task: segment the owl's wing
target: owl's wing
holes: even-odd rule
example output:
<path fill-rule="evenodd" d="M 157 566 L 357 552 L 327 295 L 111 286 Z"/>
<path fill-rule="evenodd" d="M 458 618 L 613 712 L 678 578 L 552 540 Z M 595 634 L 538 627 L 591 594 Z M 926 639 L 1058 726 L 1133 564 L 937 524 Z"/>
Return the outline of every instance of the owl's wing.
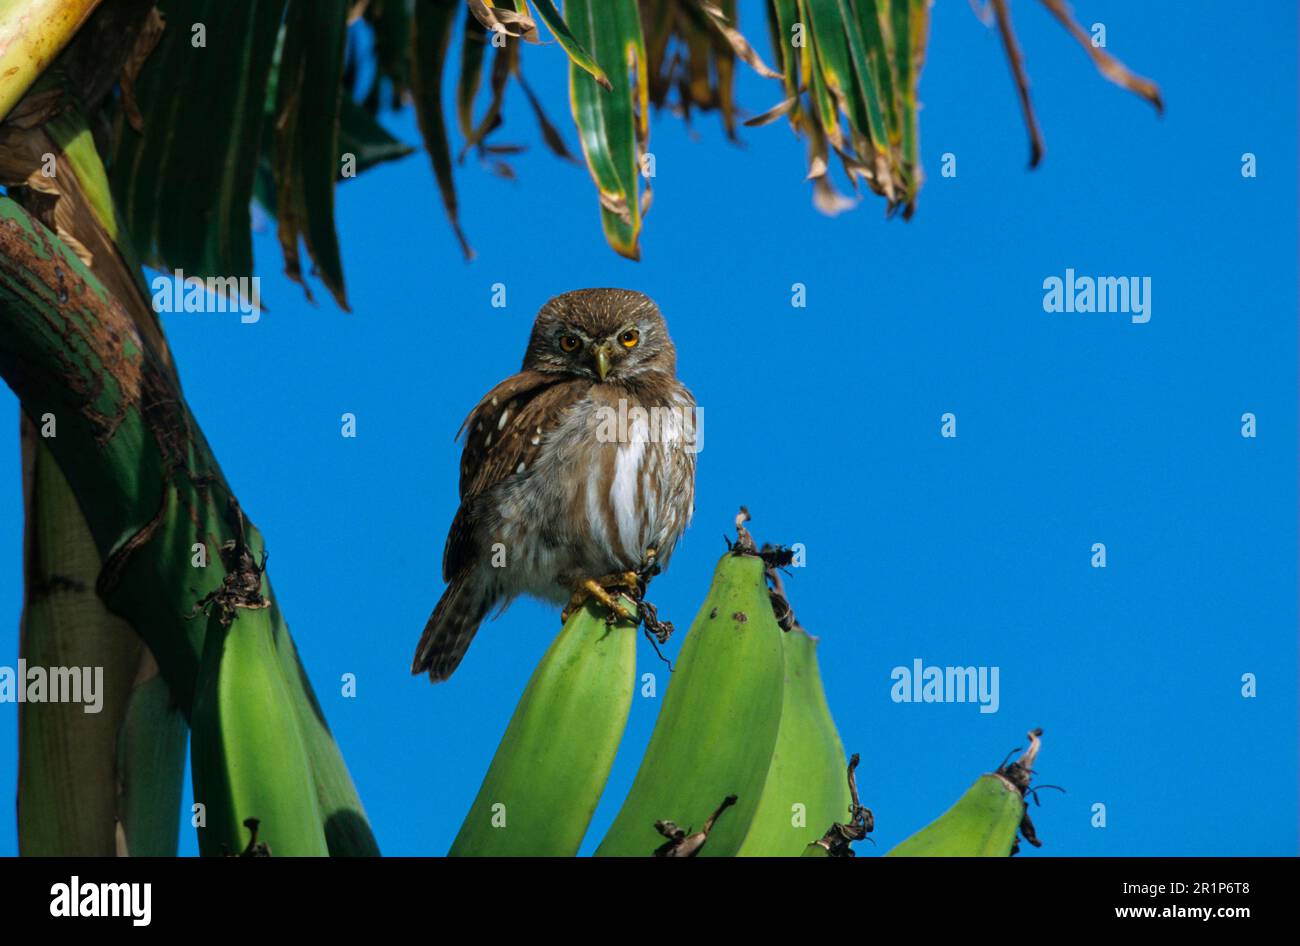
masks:
<path fill-rule="evenodd" d="M 561 379 L 537 371 L 523 371 L 504 380 L 489 391 L 469 415 L 459 431 L 465 442 L 461 464 L 460 487 L 461 504 L 449 533 L 444 553 L 444 580 L 450 581 L 471 560 L 474 553 L 469 510 L 473 499 L 509 477 L 532 467 L 548 434 L 559 422 L 564 412 L 582 393 L 585 382 L 580 379 Z"/>

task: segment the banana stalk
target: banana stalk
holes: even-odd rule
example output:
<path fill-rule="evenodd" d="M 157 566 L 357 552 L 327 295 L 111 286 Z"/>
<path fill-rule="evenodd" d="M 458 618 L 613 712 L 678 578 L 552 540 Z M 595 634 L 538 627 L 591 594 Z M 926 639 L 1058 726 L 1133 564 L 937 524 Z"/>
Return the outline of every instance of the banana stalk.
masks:
<path fill-rule="evenodd" d="M 1013 855 L 1018 848 L 1017 833 L 1021 832 L 1030 844 L 1038 845 L 1026 808 L 1025 795 L 1029 788 L 1029 780 L 1040 745 L 1041 729 L 1029 733 L 1030 745 L 1021 759 L 980 777 L 955 805 L 932 823 L 895 847 L 885 856 L 906 857 L 980 856 L 1003 857 Z"/>
<path fill-rule="evenodd" d="M 571 616 L 533 674 L 509 724 L 477 796 L 450 851 L 450 856 L 574 856 L 577 852 L 604 787 L 626 723 L 634 691 L 636 628 L 626 621 L 607 627 L 603 611 L 590 604 Z"/>
<path fill-rule="evenodd" d="M 31 422 L 23 419 L 23 450 L 27 475 L 26 599 L 22 619 L 21 655 L 30 671 L 43 674 L 47 690 L 65 669 L 78 677 L 80 702 L 62 702 L 32 701 L 19 704 L 19 759 L 17 793 L 19 851 L 26 856 L 113 856 L 116 806 L 114 744 L 143 644 L 126 623 L 108 612 L 93 591 L 101 559 L 65 478 Z M 97 679 L 95 706 L 85 688 Z"/>
<path fill-rule="evenodd" d="M 852 805 L 848 785 L 844 777 L 844 751 L 823 691 L 816 655 L 817 640 L 797 625 L 782 635 L 785 679 L 781 719 L 774 754 L 754 820 L 738 853 L 742 856 L 799 856 L 827 825 L 845 817 Z"/>
<path fill-rule="evenodd" d="M 717 565 L 711 589 L 689 632 L 643 761 L 625 802 L 596 854 L 610 856 L 647 856 L 661 848 L 665 832 L 655 826 L 687 826 L 683 838 L 716 817 L 716 823 L 697 853 L 710 856 L 733 856 L 741 848 L 758 809 L 776 745 L 782 711 L 783 673 L 782 632 L 776 621 L 764 577 L 764 562 L 747 546 L 736 545 Z M 719 803 L 734 796 L 735 801 L 719 809 Z"/>
<path fill-rule="evenodd" d="M 1 252 L 0 294 L 13 317 L 0 347 L 0 366 L 24 365 L 20 381 L 5 371 L 24 404 L 38 404 L 58 417 L 59 436 L 46 442 L 56 459 L 66 464 L 77 505 L 97 512 L 87 523 L 107 564 L 90 585 L 145 638 L 183 715 L 189 713 L 203 651 L 203 621 L 184 620 L 196 597 L 215 589 L 221 570 L 193 570 L 189 564 L 191 543 L 197 538 L 216 546 L 231 535 L 225 512 L 232 506 L 220 473 L 185 406 L 160 329 L 140 285 L 139 271 L 111 204 L 101 166 L 83 122 L 66 113 L 37 131 L 52 138 L 51 146 L 34 139 L 4 154 L 27 162 L 3 169 L 8 182 L 38 182 L 38 157 L 47 150 L 58 154 L 58 201 L 44 222 L 68 242 L 61 242 L 8 199 L 0 200 L 0 215 L 19 224 L 4 231 L 26 249 Z M 306 748 L 332 854 L 378 854 L 376 846 L 350 778 L 307 681 L 286 626 L 272 600 L 276 656 Z M 136 799 L 175 797 L 171 787 L 147 785 L 123 771 L 119 788 L 129 807 L 134 783 Z M 152 724 L 180 760 L 184 749 L 167 717 L 147 723 L 136 714 L 132 724 L 140 735 Z M 187 455 L 191 475 L 172 482 L 156 471 L 176 469 L 164 456 Z M 60 288 L 69 278 L 86 290 L 60 299 Z M 143 754 L 118 753 L 119 762 L 148 756 L 143 743 L 135 743 Z M 68 246 L 88 252 L 89 264 L 73 255 Z M 249 541 L 260 545 L 260 536 L 249 526 Z M 166 508 L 165 522 L 158 526 L 159 506 Z M 84 370 L 74 381 L 68 372 Z"/>
<path fill-rule="evenodd" d="M 117 802 L 118 816 L 117 853 L 121 855 L 155 857 L 176 856 L 179 837 L 179 825 L 188 725 L 151 654 L 145 648 L 140 670 L 128 701 L 126 715 L 117 737 Z"/>
<path fill-rule="evenodd" d="M 99 645 L 100 650 L 85 659 L 105 668 L 106 709 L 97 728 L 72 718 L 60 737 L 75 747 L 76 772 L 51 766 L 60 756 L 51 749 L 58 742 L 46 727 L 57 720 L 46 707 L 26 712 L 20 798 L 24 852 L 90 853 L 83 831 L 93 823 L 95 854 L 175 855 L 188 726 L 152 656 L 126 621 L 110 613 L 93 591 L 103 563 L 76 499 L 46 446 L 28 422 L 24 427 L 24 449 L 35 466 L 27 509 L 29 538 L 28 604 L 24 633 L 29 658 L 44 650 L 47 661 L 58 662 L 47 647 L 60 637 L 80 650 Z M 2 173 L 8 183 L 25 184 L 17 193 L 43 194 L 48 203 L 32 202 L 43 209 L 49 224 L 74 246 L 132 317 L 144 343 L 170 368 L 170 358 L 148 300 L 147 287 L 115 209 L 102 162 L 80 111 L 74 106 L 32 129 L 4 126 Z M 64 76 L 57 68 L 48 71 L 33 88 L 32 99 L 63 88 Z M 41 827 L 61 801 L 57 837 L 43 837 Z M 56 154 L 57 174 L 47 178 L 39 166 L 43 155 Z M 41 786 L 41 771 L 51 776 L 62 772 L 55 786 Z M 110 798 L 116 810 L 106 817 L 102 808 Z M 65 647 L 58 656 L 64 663 L 72 656 Z"/>

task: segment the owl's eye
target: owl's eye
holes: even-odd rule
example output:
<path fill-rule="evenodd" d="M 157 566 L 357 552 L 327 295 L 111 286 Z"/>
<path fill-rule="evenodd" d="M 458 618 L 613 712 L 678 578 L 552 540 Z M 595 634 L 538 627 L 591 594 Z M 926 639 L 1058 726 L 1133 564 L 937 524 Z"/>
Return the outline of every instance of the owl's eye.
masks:
<path fill-rule="evenodd" d="M 619 339 L 620 343 L 627 349 L 635 348 L 639 340 L 639 332 L 635 329 L 630 329 L 620 334 Z"/>
<path fill-rule="evenodd" d="M 562 350 L 566 353 L 570 353 L 576 350 L 580 344 L 580 340 L 575 336 L 570 334 L 560 335 L 559 343 Z"/>

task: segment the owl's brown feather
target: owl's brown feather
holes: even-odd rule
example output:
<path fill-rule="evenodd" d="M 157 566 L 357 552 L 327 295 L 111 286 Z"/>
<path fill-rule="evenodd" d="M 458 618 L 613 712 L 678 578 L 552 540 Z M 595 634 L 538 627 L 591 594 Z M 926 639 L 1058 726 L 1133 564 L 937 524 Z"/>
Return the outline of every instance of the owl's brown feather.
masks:
<path fill-rule="evenodd" d="M 538 314 L 521 371 L 496 385 L 473 409 L 460 430 L 464 437 L 459 489 L 461 501 L 444 548 L 443 574 L 448 586 L 425 627 L 412 667 L 438 681 L 451 676 L 488 611 L 522 593 L 561 603 L 580 580 L 640 567 L 653 547 L 656 561 L 666 564 L 692 513 L 695 466 L 694 448 L 683 440 L 682 417 L 694 409 L 694 400 L 675 375 L 675 352 L 658 308 L 640 293 L 600 289 L 571 292 L 549 301 Z M 600 421 L 614 411 L 632 412 L 613 438 L 601 432 Z M 635 417 L 656 411 L 653 427 Z"/>
<path fill-rule="evenodd" d="M 477 580 L 473 570 L 465 570 L 451 580 L 427 622 L 417 648 L 413 669 L 414 673 L 427 672 L 434 682 L 447 679 L 460 663 L 482 621 L 493 604 L 490 587 Z"/>
<path fill-rule="evenodd" d="M 552 431 L 567 408 L 583 395 L 584 382 L 576 379 L 561 379 L 535 371 L 525 370 L 497 384 L 478 404 L 463 423 L 458 436 L 464 436 L 460 481 L 461 506 L 452 525 L 444 552 L 443 581 L 450 581 L 473 555 L 472 532 L 466 525 L 475 498 L 506 480 L 532 467 L 548 434 Z"/>

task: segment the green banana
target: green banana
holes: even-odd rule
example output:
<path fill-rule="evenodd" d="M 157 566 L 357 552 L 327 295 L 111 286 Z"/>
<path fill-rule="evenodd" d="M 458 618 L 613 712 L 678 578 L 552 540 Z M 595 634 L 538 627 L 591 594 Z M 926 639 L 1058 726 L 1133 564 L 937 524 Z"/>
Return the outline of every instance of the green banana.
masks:
<path fill-rule="evenodd" d="M 1000 775 L 988 774 L 981 777 L 952 808 L 931 824 L 890 851 L 886 856 L 909 857 L 940 856 L 1006 856 L 1010 854 L 1024 810 L 1024 802 L 1018 791 Z"/>
<path fill-rule="evenodd" d="M 195 802 L 203 805 L 206 823 L 198 829 L 200 851 L 205 856 L 240 853 L 247 843 L 246 819 L 255 818 L 260 822 L 259 840 L 265 841 L 274 856 L 323 856 L 328 854 L 313 776 L 288 687 L 280 670 L 273 641 L 274 626 L 260 593 L 249 594 L 239 581 L 248 578 L 246 549 L 229 570 L 223 589 L 229 597 L 208 602 L 211 610 L 192 713 L 192 762 Z"/>
<path fill-rule="evenodd" d="M 797 625 L 782 635 L 785 683 L 780 725 L 773 757 L 755 816 L 738 854 L 742 856 L 798 856 L 830 824 L 845 817 L 852 801 L 844 774 L 844 750 L 823 692 L 816 654 L 817 640 Z"/>
<path fill-rule="evenodd" d="M 994 772 L 981 776 L 954 806 L 929 825 L 892 849 L 886 856 L 906 857 L 965 856 L 1006 857 L 1017 851 L 1017 834 L 1020 830 L 1029 842 L 1038 845 L 1027 815 L 1024 797 L 1029 788 L 1029 779 L 1040 745 L 1041 729 L 1029 733 L 1030 745 L 1021 759 Z"/>
<path fill-rule="evenodd" d="M 625 620 L 607 626 L 604 610 L 591 602 L 570 617 L 532 675 L 467 816 L 449 852 L 451 856 L 572 856 L 577 853 L 610 771 L 631 707 L 635 676 L 636 626 Z M 636 606 L 624 597 L 623 604 L 634 611 Z"/>
<path fill-rule="evenodd" d="M 273 597 L 268 594 L 271 604 L 269 615 L 274 631 L 275 646 L 283 679 L 288 687 L 314 781 L 330 857 L 380 856 L 380 851 L 346 764 L 332 735 L 312 686 L 306 674 L 285 620 Z"/>
<path fill-rule="evenodd" d="M 698 853 L 710 856 L 733 856 L 741 848 L 756 813 L 770 766 L 781 720 L 783 683 L 782 631 L 776 622 L 764 577 L 764 563 L 748 542 L 721 557 L 708 595 L 690 629 L 647 750 L 627 798 L 596 854 L 611 856 L 648 856 L 661 847 L 664 834 L 655 825 L 699 827 L 715 813 L 718 821 Z M 736 802 L 722 810 L 718 804 L 733 796 Z"/>

